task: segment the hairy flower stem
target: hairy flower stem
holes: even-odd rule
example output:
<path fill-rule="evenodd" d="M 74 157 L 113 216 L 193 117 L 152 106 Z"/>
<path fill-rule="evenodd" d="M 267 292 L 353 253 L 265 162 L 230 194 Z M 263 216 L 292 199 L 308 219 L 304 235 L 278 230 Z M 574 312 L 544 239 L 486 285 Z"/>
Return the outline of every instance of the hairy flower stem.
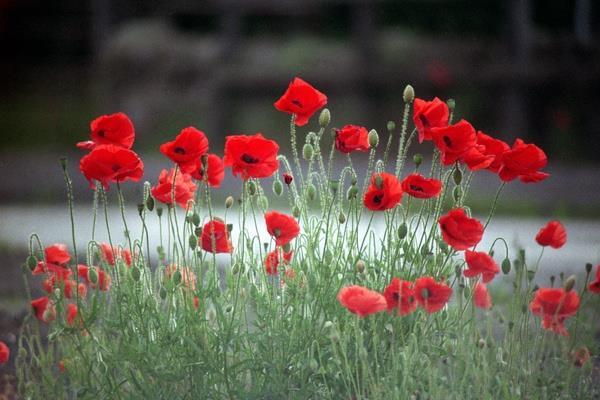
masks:
<path fill-rule="evenodd" d="M 405 152 L 405 141 L 407 132 L 408 120 L 410 112 L 410 103 L 405 103 L 402 120 L 402 124 L 399 144 L 397 157 L 396 160 L 396 166 L 395 173 L 396 177 L 400 177 L 403 161 L 403 155 Z"/>
<path fill-rule="evenodd" d="M 300 183 L 301 191 L 304 191 L 305 184 L 304 179 L 297 147 L 296 128 L 295 122 L 296 120 L 296 115 L 293 113 L 290 122 L 290 136 L 292 153 L 297 171 L 297 173 L 300 179 Z"/>

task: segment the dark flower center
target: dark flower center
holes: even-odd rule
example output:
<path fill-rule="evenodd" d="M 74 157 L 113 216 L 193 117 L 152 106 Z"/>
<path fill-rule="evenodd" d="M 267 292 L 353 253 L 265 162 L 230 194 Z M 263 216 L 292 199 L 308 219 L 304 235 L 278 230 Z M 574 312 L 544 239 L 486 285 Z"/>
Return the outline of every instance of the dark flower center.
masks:
<path fill-rule="evenodd" d="M 425 128 L 429 128 L 430 125 L 428 120 L 425 116 L 421 114 L 419 117 L 419 118 L 421 122 Z"/>
<path fill-rule="evenodd" d="M 400 294 L 396 292 L 395 291 L 392 296 L 395 301 L 399 301 L 400 297 Z"/>
<path fill-rule="evenodd" d="M 299 100 L 295 99 L 290 102 L 300 108 L 303 108 L 303 105 Z"/>
<path fill-rule="evenodd" d="M 180 147 L 175 147 L 173 151 L 174 151 L 174 153 L 183 155 L 186 154 L 186 150 L 184 148 Z"/>
<path fill-rule="evenodd" d="M 373 197 L 373 202 L 377 204 L 380 204 L 384 196 L 382 195 L 384 194 L 378 194 Z"/>
<path fill-rule="evenodd" d="M 115 165 L 112 165 L 112 168 L 113 172 L 118 172 L 121 168 L 121 166 L 117 164 L 113 164 Z"/>
<path fill-rule="evenodd" d="M 103 130 L 99 130 L 97 133 L 97 135 L 101 137 L 105 137 L 105 131 Z"/>
<path fill-rule="evenodd" d="M 429 298 L 431 294 L 428 288 L 425 288 L 421 290 L 421 295 L 424 299 L 428 299 Z"/>
<path fill-rule="evenodd" d="M 444 142 L 447 147 L 452 147 L 452 143 L 451 139 L 447 136 L 443 136 L 443 138 L 442 138 Z"/>
<path fill-rule="evenodd" d="M 259 162 L 259 159 L 255 158 L 250 155 L 246 153 L 244 153 L 241 158 L 245 163 L 251 164 L 255 164 Z"/>
<path fill-rule="evenodd" d="M 409 186 L 411 190 L 420 192 L 424 192 L 424 189 L 422 187 L 414 185 L 410 184 L 412 185 L 409 185 Z"/>

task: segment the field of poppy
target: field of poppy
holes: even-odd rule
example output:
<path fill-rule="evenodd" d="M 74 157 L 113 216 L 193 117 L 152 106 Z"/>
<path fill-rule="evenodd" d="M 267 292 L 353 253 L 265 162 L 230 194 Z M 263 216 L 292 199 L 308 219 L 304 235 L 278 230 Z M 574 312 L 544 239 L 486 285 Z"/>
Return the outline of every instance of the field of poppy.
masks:
<path fill-rule="evenodd" d="M 511 260 L 507 240 L 495 237 L 490 248 L 479 248 L 506 184 L 535 184 L 549 178 L 545 151 L 518 138 L 512 146 L 475 128 L 467 120 L 455 118 L 455 100 L 420 100 L 409 85 L 403 92 L 404 107 L 398 124 L 389 121 L 385 135 L 350 123 L 333 129 L 326 95 L 297 77 L 273 106 L 290 116 L 291 159 L 279 153 L 279 144 L 260 133 L 227 136 L 223 156 L 209 152 L 210 143 L 203 131 L 189 126 L 159 148 L 171 165 L 152 182 L 144 182 L 137 200 L 141 231 L 129 230 L 122 187 L 142 180 L 145 165 L 133 149 L 136 129 L 125 113 L 100 116 L 90 123 L 90 140 L 76 144 L 85 153 L 78 164 L 93 193 L 91 237 L 76 237 L 73 192 L 66 159 L 61 161 L 66 181 L 73 236 L 72 243 L 46 245 L 36 233 L 30 237 L 29 256 L 22 267 L 27 289 L 32 280 L 41 282 L 46 295 L 30 299 L 31 311 L 22 328 L 15 355 L 0 341 L 0 364 L 14 357 L 19 391 L 23 398 L 341 399 L 447 399 L 594 398 L 600 394 L 597 358 L 600 347 L 593 333 L 600 303 L 600 266 L 581 265 L 583 280 L 561 274 L 541 286 L 534 278 L 544 263 L 544 251 L 556 251 L 567 243 L 567 229 L 556 219 L 541 227 L 535 239 L 540 251 L 531 258 L 522 251 Z M 485 174 L 498 181 L 498 189 L 485 220 L 472 216 L 468 203 L 472 175 Z M 218 190 L 228 167 L 239 182 L 239 193 L 231 193 L 222 206 L 213 204 L 213 192 Z M 431 166 L 425 170 L 421 153 L 408 157 L 410 146 L 433 150 Z M 121 220 L 110 220 L 107 209 L 112 201 L 119 205 Z M 367 171 L 356 171 L 351 157 L 367 157 Z M 280 212 L 271 207 L 268 194 L 282 198 Z M 95 239 L 99 230 L 107 232 L 108 243 Z M 148 226 L 159 224 L 159 235 L 150 235 Z M 125 243 L 112 240 L 124 230 Z M 299 128 L 314 125 L 314 130 L 301 134 Z M 493 282 L 501 276 L 512 285 Z"/>

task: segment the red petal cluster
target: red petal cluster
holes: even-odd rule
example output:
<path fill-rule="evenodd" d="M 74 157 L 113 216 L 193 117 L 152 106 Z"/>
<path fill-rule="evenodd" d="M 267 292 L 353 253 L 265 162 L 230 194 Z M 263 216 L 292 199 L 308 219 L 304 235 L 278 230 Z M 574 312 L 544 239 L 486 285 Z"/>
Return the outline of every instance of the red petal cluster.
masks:
<path fill-rule="evenodd" d="M 449 211 L 446 215 L 439 218 L 439 224 L 441 229 L 443 240 L 457 251 L 465 250 L 478 244 L 482 238 L 483 232 L 483 225 L 476 219 L 468 217 L 462 208 L 457 208 Z"/>
<path fill-rule="evenodd" d="M 157 185 L 153 186 L 151 189 L 152 196 L 157 200 L 168 205 L 172 205 L 174 197 L 176 203 L 182 208 L 187 209 L 189 201 L 194 199 L 194 195 L 196 190 L 196 185 L 193 181 L 190 175 L 181 171 L 176 172 L 174 168 L 169 171 L 163 169 L 159 176 Z M 175 189 L 173 192 L 173 182 L 175 182 Z"/>
<path fill-rule="evenodd" d="M 541 288 L 536 291 L 534 298 L 529 306 L 533 314 L 542 317 L 542 324 L 543 328 L 564 336 L 568 336 L 568 333 L 564 325 L 564 321 L 569 317 L 575 315 L 579 307 L 580 302 L 579 297 L 575 291 L 571 290 L 567 292 L 562 288 Z"/>
<path fill-rule="evenodd" d="M 416 198 L 425 199 L 436 197 L 440 194 L 442 187 L 442 183 L 438 180 L 434 178 L 426 178 L 417 173 L 413 173 L 404 178 L 401 184 L 402 190 L 409 195 Z"/>
<path fill-rule="evenodd" d="M 201 236 L 199 240 L 203 250 L 213 253 L 231 253 L 233 250 L 233 246 L 230 240 L 228 227 L 222 220 L 215 218 L 213 220 L 206 223 L 203 227 Z"/>
<path fill-rule="evenodd" d="M 235 135 L 226 137 L 224 160 L 224 165 L 231 168 L 234 176 L 240 176 L 245 180 L 252 178 L 263 178 L 271 176 L 279 167 L 279 162 L 277 158 L 279 146 L 275 141 L 269 140 L 263 137 L 261 132 L 251 136 L 245 135 Z"/>
<path fill-rule="evenodd" d="M 368 138 L 368 132 L 365 127 L 354 125 L 347 125 L 340 129 L 335 129 L 335 146 L 337 150 L 343 153 L 350 153 L 356 151 L 366 152 L 370 149 Z"/>
<path fill-rule="evenodd" d="M 327 104 L 327 96 L 322 93 L 300 78 L 296 77 L 289 85 L 283 96 L 274 103 L 275 108 L 280 111 L 296 115 L 295 122 L 296 126 L 301 126 L 305 125 L 314 113 Z"/>
<path fill-rule="evenodd" d="M 567 239 L 567 235 L 566 230 L 562 224 L 558 221 L 554 220 L 549 222 L 543 227 L 539 231 L 535 238 L 537 242 L 540 246 L 549 246 L 556 249 L 560 248 L 566 243 Z"/>
<path fill-rule="evenodd" d="M 187 127 L 182 130 L 173 141 L 167 142 L 160 146 L 160 152 L 169 158 L 178 165 L 180 170 L 186 173 L 192 173 L 196 167 L 197 162 L 201 156 L 207 153 L 209 147 L 209 143 L 207 138 L 203 132 L 193 127 Z"/>
<path fill-rule="evenodd" d="M 395 175 L 384 172 L 372 174 L 370 185 L 364 195 L 364 199 L 363 200 L 365 207 L 373 211 L 381 211 L 393 208 L 400 203 L 403 193 L 401 184 Z"/>
<path fill-rule="evenodd" d="M 351 312 L 361 317 L 380 312 L 387 308 L 387 304 L 383 295 L 375 291 L 370 290 L 364 287 L 356 285 L 352 285 L 341 289 L 338 294 L 337 298 L 340 303 Z"/>
<path fill-rule="evenodd" d="M 274 238 L 277 246 L 283 246 L 287 244 L 296 237 L 297 237 L 300 232 L 300 228 L 298 223 L 294 217 L 275 211 L 271 211 L 266 213 L 265 214 L 265 221 L 268 233 Z"/>
<path fill-rule="evenodd" d="M 468 268 L 463 271 L 465 277 L 471 278 L 481 276 L 484 283 L 490 282 L 500 270 L 497 264 L 489 254 L 485 252 L 478 252 L 466 250 L 465 253 L 465 258 Z"/>

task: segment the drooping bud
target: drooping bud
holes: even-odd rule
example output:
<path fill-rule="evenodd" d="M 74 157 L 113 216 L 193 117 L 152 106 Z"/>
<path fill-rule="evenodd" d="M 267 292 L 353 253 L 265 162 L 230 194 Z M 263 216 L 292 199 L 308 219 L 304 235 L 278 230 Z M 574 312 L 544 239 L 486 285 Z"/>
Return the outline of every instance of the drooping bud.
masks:
<path fill-rule="evenodd" d="M 232 207 L 234 203 L 234 200 L 232 196 L 228 196 L 225 201 L 225 205 L 226 209 L 228 209 Z"/>
<path fill-rule="evenodd" d="M 368 137 L 369 147 L 374 148 L 378 146 L 379 142 L 379 137 L 377 131 L 374 129 L 373 129 L 369 132 Z"/>
<path fill-rule="evenodd" d="M 423 157 L 420 153 L 416 153 L 413 157 L 413 161 L 417 168 L 421 165 L 423 161 Z"/>
<path fill-rule="evenodd" d="M 280 180 L 275 180 L 273 183 L 273 188 L 272 186 L 273 191 L 277 196 L 281 196 L 281 195 L 283 191 L 283 185 Z"/>
<path fill-rule="evenodd" d="M 194 250 L 196 248 L 198 241 L 197 237 L 193 234 L 192 233 L 189 237 L 189 241 L 188 241 L 190 249 Z"/>
<path fill-rule="evenodd" d="M 33 255 L 29 255 L 27 258 L 27 264 L 28 268 L 32 271 L 36 268 L 38 262 L 36 257 Z"/>
<path fill-rule="evenodd" d="M 346 221 L 346 217 L 344 213 L 342 212 L 344 211 L 340 211 L 338 218 L 338 220 L 340 224 L 344 224 Z"/>
<path fill-rule="evenodd" d="M 337 194 L 339 187 L 339 180 L 332 179 L 329 183 L 329 187 L 331 192 L 334 196 Z"/>
<path fill-rule="evenodd" d="M 135 266 L 133 266 L 130 270 L 130 274 L 133 280 L 136 281 L 136 282 L 140 280 L 141 274 L 139 268 L 138 268 Z"/>
<path fill-rule="evenodd" d="M 307 161 L 311 161 L 314 154 L 314 150 L 313 146 L 309 143 L 305 143 L 302 150 L 303 158 Z"/>
<path fill-rule="evenodd" d="M 98 282 L 98 274 L 95 268 L 93 267 L 89 267 L 87 273 L 87 279 L 90 283 L 95 284 Z"/>
<path fill-rule="evenodd" d="M 415 95 L 414 89 L 411 85 L 407 85 L 404 90 L 403 95 L 403 99 L 405 103 L 409 104 L 413 102 Z"/>
<path fill-rule="evenodd" d="M 315 185 L 311 183 L 307 186 L 306 191 L 307 198 L 311 201 L 315 199 L 316 195 L 316 189 Z"/>
<path fill-rule="evenodd" d="M 152 211 L 153 210 L 155 205 L 154 199 L 150 194 L 146 200 L 146 208 L 150 211 Z"/>
<path fill-rule="evenodd" d="M 576 281 L 576 276 L 574 275 L 572 275 L 568 277 L 564 284 L 564 288 L 565 292 L 569 292 L 570 291 L 574 288 Z"/>
<path fill-rule="evenodd" d="M 294 206 L 292 209 L 292 214 L 295 218 L 299 218 L 301 214 L 301 211 L 299 207 L 298 206 Z"/>
<path fill-rule="evenodd" d="M 406 223 L 403 222 L 398 228 L 397 233 L 399 239 L 401 240 L 405 238 L 408 232 Z"/>
<path fill-rule="evenodd" d="M 167 296 L 167 292 L 165 288 L 163 287 L 161 287 L 159 291 L 159 295 L 162 300 L 164 300 Z"/>
<path fill-rule="evenodd" d="M 283 173 L 284 181 L 288 186 L 292 183 L 293 179 L 293 177 L 292 175 L 288 173 Z"/>
<path fill-rule="evenodd" d="M 256 193 L 257 189 L 256 185 L 254 181 L 248 181 L 247 186 L 248 192 L 250 196 L 254 196 Z"/>
<path fill-rule="evenodd" d="M 510 273 L 511 267 L 511 262 L 509 258 L 505 258 L 502 262 L 501 266 L 502 272 L 506 275 Z"/>
<path fill-rule="evenodd" d="M 358 260 L 356 264 L 356 269 L 358 273 L 363 273 L 366 267 L 366 265 L 364 261 L 362 260 Z"/>
<path fill-rule="evenodd" d="M 347 194 L 347 199 L 350 200 L 354 199 L 356 198 L 358 193 L 358 188 L 355 186 L 357 185 L 353 185 L 349 187 Z"/>
<path fill-rule="evenodd" d="M 358 179 L 356 175 L 354 173 L 351 178 L 351 185 L 356 185 L 358 181 Z"/>
<path fill-rule="evenodd" d="M 391 132 L 395 130 L 396 128 L 396 123 L 393 121 L 388 121 L 387 124 L 387 130 Z"/>
<path fill-rule="evenodd" d="M 196 212 L 194 212 L 192 216 L 192 222 L 195 227 L 199 226 L 200 222 L 200 217 L 198 213 Z"/>
<path fill-rule="evenodd" d="M 330 111 L 326 108 L 324 108 L 321 112 L 319 116 L 319 123 L 320 127 L 324 128 L 328 126 L 330 122 L 331 116 Z"/>
<path fill-rule="evenodd" d="M 453 173 L 453 180 L 456 185 L 460 185 L 462 181 L 463 175 L 461 170 L 459 169 L 461 168 L 456 167 Z"/>

